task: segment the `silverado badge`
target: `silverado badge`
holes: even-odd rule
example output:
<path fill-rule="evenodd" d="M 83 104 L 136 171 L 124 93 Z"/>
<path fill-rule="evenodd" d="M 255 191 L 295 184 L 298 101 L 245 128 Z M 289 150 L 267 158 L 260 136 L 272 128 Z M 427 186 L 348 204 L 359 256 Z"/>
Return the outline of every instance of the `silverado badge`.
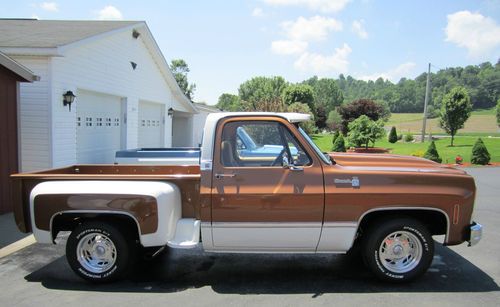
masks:
<path fill-rule="evenodd" d="M 359 187 L 360 185 L 360 181 L 358 177 L 355 176 L 351 178 L 353 179 L 343 179 L 335 178 L 334 181 L 335 184 L 351 184 L 352 187 Z"/>

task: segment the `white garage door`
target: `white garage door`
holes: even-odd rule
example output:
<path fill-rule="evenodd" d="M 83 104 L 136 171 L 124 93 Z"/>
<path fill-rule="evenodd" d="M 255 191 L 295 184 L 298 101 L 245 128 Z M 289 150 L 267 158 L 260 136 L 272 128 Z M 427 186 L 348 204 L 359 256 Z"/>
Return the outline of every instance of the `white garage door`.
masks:
<path fill-rule="evenodd" d="M 155 103 L 144 102 L 140 102 L 139 107 L 138 144 L 140 148 L 159 148 L 164 146 L 164 126 L 163 115 L 164 105 Z"/>
<path fill-rule="evenodd" d="M 97 93 L 78 90 L 77 113 L 77 159 L 78 163 L 113 163 L 115 152 L 121 149 L 121 127 L 122 123 L 121 112 L 121 101 L 119 97 Z"/>

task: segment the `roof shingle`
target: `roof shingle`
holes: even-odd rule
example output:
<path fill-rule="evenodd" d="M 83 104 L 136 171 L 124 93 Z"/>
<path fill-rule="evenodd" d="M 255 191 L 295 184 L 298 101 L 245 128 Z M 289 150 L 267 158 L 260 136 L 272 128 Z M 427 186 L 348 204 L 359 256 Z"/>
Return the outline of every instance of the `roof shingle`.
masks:
<path fill-rule="evenodd" d="M 25 19 L 0 19 L 0 47 L 29 48 L 53 48 L 66 45 L 83 39 L 131 25 L 142 23 L 142 21 L 93 21 L 63 20 L 47 20 Z"/>

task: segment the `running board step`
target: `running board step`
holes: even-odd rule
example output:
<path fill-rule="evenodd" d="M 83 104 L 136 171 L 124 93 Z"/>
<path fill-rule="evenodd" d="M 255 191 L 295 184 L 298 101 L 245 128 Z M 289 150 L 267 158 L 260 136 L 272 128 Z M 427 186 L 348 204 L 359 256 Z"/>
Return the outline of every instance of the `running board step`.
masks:
<path fill-rule="evenodd" d="M 200 240 L 200 231 L 201 221 L 194 219 L 187 218 L 178 220 L 174 238 L 172 240 L 168 241 L 167 245 L 172 248 L 192 248 L 196 247 Z"/>

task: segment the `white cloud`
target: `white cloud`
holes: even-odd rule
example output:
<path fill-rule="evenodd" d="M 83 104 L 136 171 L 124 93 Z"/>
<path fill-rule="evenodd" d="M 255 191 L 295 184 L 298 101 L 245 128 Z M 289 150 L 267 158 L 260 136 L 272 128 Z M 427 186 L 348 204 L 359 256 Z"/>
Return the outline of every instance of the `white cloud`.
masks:
<path fill-rule="evenodd" d="M 342 23 L 332 18 L 328 18 L 320 16 L 315 16 L 308 19 L 301 16 L 295 21 L 284 21 L 281 25 L 285 32 L 287 37 L 292 40 L 311 41 L 320 41 L 326 39 L 330 31 L 342 31 Z"/>
<path fill-rule="evenodd" d="M 103 20 L 119 20 L 123 19 L 123 15 L 122 14 L 116 7 L 110 5 L 106 6 L 97 12 L 98 18 L 98 19 Z"/>
<path fill-rule="evenodd" d="M 321 73 L 332 72 L 343 73 L 347 72 L 349 64 L 348 58 L 352 50 L 345 42 L 341 48 L 336 48 L 334 53 L 331 55 L 321 55 L 323 54 L 305 52 L 295 61 L 294 66 L 297 69 L 304 71 L 311 71 L 315 73 Z"/>
<path fill-rule="evenodd" d="M 329 13 L 338 12 L 342 10 L 351 0 L 264 0 L 264 2 L 270 5 L 279 6 L 297 6 L 306 7 L 311 10 L 318 11 L 325 13 Z"/>
<path fill-rule="evenodd" d="M 493 19 L 484 16 L 479 13 L 472 13 L 469 11 L 460 11 L 447 16 L 448 22 L 445 29 L 446 37 L 446 41 L 467 49 L 472 57 L 477 57 L 487 54 L 495 48 L 500 45 L 500 27 Z"/>
<path fill-rule="evenodd" d="M 57 3 L 53 2 L 44 2 L 40 4 L 40 8 L 41 8 L 46 11 L 55 12 L 59 11 Z"/>
<path fill-rule="evenodd" d="M 273 53 L 284 55 L 288 55 L 299 54 L 303 53 L 307 48 L 308 47 L 308 43 L 303 41 L 291 40 L 280 40 L 276 41 L 273 41 L 271 45 L 271 49 Z"/>
<path fill-rule="evenodd" d="M 263 17 L 264 15 L 264 13 L 262 9 L 263 8 L 257 7 L 255 8 L 254 8 L 251 15 L 254 17 Z"/>
<path fill-rule="evenodd" d="M 375 80 L 381 78 L 385 80 L 387 79 L 393 82 L 398 82 L 401 78 L 405 77 L 409 77 L 409 74 L 413 71 L 416 66 L 415 62 L 407 62 L 402 64 L 401 64 L 396 67 L 385 72 L 375 73 L 368 75 L 361 76 L 358 78 L 366 81 L 371 80 Z"/>
<path fill-rule="evenodd" d="M 358 37 L 362 39 L 366 39 L 368 38 L 368 34 L 364 26 L 364 20 L 360 19 L 362 20 L 355 20 L 352 22 L 351 29 Z"/>

